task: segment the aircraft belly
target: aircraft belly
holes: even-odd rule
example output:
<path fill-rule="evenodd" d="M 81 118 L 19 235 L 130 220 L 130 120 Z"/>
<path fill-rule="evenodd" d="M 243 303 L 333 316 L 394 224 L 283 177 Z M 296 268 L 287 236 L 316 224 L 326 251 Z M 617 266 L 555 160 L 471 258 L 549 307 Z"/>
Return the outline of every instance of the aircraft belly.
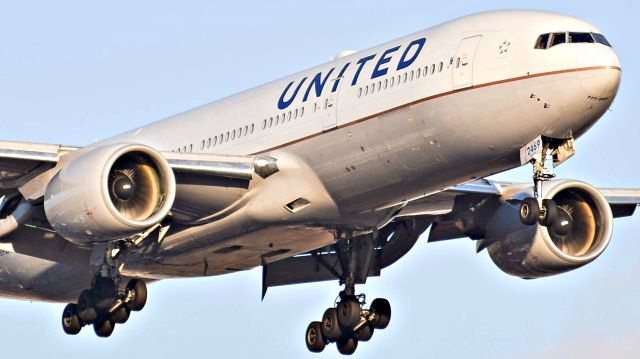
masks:
<path fill-rule="evenodd" d="M 84 268 L 70 266 L 29 256 L 3 251 L 0 255 L 0 297 L 57 302 L 68 302 L 76 300 L 80 291 L 89 287 L 96 269 Z"/>

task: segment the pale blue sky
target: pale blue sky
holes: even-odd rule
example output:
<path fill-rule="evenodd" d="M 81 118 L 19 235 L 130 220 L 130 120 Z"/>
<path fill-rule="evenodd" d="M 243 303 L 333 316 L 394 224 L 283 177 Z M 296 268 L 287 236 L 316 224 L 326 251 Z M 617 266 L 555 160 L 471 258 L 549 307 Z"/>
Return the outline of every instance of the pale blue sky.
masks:
<path fill-rule="evenodd" d="M 581 179 L 600 186 L 640 186 L 636 143 L 640 130 L 637 106 L 640 92 L 638 36 L 634 26 L 640 17 L 640 6 L 631 1 L 529 2 L 499 1 L 457 2 L 397 1 L 361 1 L 285 2 L 135 1 L 89 2 L 85 1 L 1 1 L 0 8 L 0 139 L 82 145 L 329 60 L 339 50 L 365 48 L 469 13 L 502 8 L 535 8 L 571 14 L 595 24 L 612 42 L 623 64 L 623 83 L 611 111 L 578 143 L 578 155 L 558 170 L 560 177 Z M 632 358 L 640 354 L 640 268 L 638 264 L 640 218 L 616 220 L 611 246 L 596 262 L 576 271 L 548 279 L 525 281 L 505 275 L 496 268 L 485 253 L 476 255 L 469 239 L 427 245 L 424 237 L 408 255 L 360 288 L 371 297 L 388 297 L 394 312 L 389 328 L 376 333 L 370 343 L 361 343 L 355 356 L 363 358 L 540 358 Z M 340 287 L 334 282 L 270 289 L 265 301 L 260 303 L 260 270 L 220 277 L 164 281 L 150 286 L 147 307 L 116 330 L 110 339 L 97 339 L 89 326 L 76 338 L 64 335 L 59 325 L 63 305 L 0 300 L 0 337 L 3 344 L 2 357 L 112 358 L 117 354 L 135 357 L 207 356 L 214 358 L 248 358 L 262 356 L 275 358 L 338 357 L 333 344 L 321 356 L 308 353 L 302 337 L 309 321 L 319 320 L 325 308 L 331 305 Z M 529 180 L 529 168 L 497 176 L 502 179 Z"/>

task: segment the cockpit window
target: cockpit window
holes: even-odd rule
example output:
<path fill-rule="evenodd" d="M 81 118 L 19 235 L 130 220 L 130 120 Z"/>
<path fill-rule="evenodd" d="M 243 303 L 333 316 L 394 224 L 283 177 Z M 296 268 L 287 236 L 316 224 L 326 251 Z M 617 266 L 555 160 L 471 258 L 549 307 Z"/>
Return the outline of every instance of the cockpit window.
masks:
<path fill-rule="evenodd" d="M 540 35 L 536 43 L 535 48 L 536 49 L 546 49 L 547 47 L 550 34 L 542 34 L 544 35 Z"/>
<path fill-rule="evenodd" d="M 566 42 L 566 33 L 562 32 L 564 33 L 553 33 L 552 36 L 551 45 L 550 43 L 549 47 L 552 47 Z"/>
<path fill-rule="evenodd" d="M 592 33 L 587 33 L 569 32 L 569 43 L 591 43 L 595 42 L 591 34 Z"/>
<path fill-rule="evenodd" d="M 593 37 L 597 43 L 602 44 L 606 46 L 611 47 L 611 45 L 604 36 L 604 35 L 596 33 L 592 33 Z"/>
<path fill-rule="evenodd" d="M 539 36 L 534 46 L 535 49 L 547 49 L 560 44 L 569 43 L 596 43 L 611 47 L 611 45 L 602 34 L 586 32 L 556 32 L 554 33 L 547 33 Z"/>

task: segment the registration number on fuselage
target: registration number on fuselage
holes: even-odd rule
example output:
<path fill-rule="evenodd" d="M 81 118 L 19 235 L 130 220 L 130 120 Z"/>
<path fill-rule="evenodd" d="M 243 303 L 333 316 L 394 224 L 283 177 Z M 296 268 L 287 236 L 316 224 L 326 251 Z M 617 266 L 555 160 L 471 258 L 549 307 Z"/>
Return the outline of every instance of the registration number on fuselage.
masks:
<path fill-rule="evenodd" d="M 541 154 L 543 149 L 543 142 L 541 136 L 539 136 L 520 149 L 520 155 L 521 165 L 527 164 L 539 154 Z"/>

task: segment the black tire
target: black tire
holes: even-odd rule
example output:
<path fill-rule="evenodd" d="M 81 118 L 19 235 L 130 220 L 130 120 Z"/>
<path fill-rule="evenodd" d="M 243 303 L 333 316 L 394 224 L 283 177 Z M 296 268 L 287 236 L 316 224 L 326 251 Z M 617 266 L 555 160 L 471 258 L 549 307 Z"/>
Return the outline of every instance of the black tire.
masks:
<path fill-rule="evenodd" d="M 371 339 L 374 332 L 374 328 L 372 324 L 368 324 L 366 325 L 355 332 L 355 336 L 358 341 L 365 342 L 370 340 Z"/>
<path fill-rule="evenodd" d="M 332 341 L 336 341 L 342 334 L 342 332 L 338 321 L 337 314 L 337 310 L 334 308 L 330 308 L 325 311 L 322 320 L 322 333 L 325 339 Z"/>
<path fill-rule="evenodd" d="M 357 348 L 358 342 L 359 341 L 355 338 L 351 337 L 347 338 L 339 338 L 336 344 L 339 352 L 344 355 L 350 355 L 354 353 Z"/>
<path fill-rule="evenodd" d="M 77 308 L 79 317 L 83 322 L 88 323 L 92 323 L 97 319 L 98 315 L 97 310 L 94 305 L 93 296 L 91 290 L 84 290 L 80 295 L 78 301 Z"/>
<path fill-rule="evenodd" d="M 108 320 L 102 320 L 94 322 L 94 330 L 97 336 L 100 337 L 109 337 L 113 332 L 115 325 L 111 320 L 107 319 Z"/>
<path fill-rule="evenodd" d="M 126 288 L 127 294 L 131 296 L 131 300 L 126 303 L 126 305 L 130 310 L 135 311 L 139 311 L 143 309 L 146 303 L 147 297 L 147 289 L 145 284 L 143 280 L 137 279 L 133 279 L 128 283 Z"/>
<path fill-rule="evenodd" d="M 78 315 L 78 309 L 76 304 L 69 304 L 63 309 L 62 322 L 63 329 L 65 333 L 70 335 L 74 335 L 78 334 L 81 330 L 83 325 Z"/>
<path fill-rule="evenodd" d="M 122 306 L 122 307 L 112 314 L 110 319 L 115 323 L 120 324 L 124 324 L 129 318 L 131 311 L 130 309 L 125 306 Z"/>
<path fill-rule="evenodd" d="M 322 352 L 326 346 L 326 342 L 323 336 L 322 331 L 322 327 L 320 322 L 311 322 L 308 327 L 305 334 L 305 339 L 306 345 L 309 351 L 317 353 Z"/>
<path fill-rule="evenodd" d="M 539 223 L 546 227 L 552 226 L 555 222 L 558 217 L 558 210 L 555 201 L 548 199 L 544 199 L 542 202 L 542 206 L 545 210 L 540 213 L 544 213 L 543 215 L 541 214 L 539 218 Z"/>
<path fill-rule="evenodd" d="M 344 299 L 338 304 L 337 311 L 338 322 L 342 328 L 347 330 L 351 330 L 361 321 L 360 314 L 361 310 L 359 302 L 354 299 Z"/>
<path fill-rule="evenodd" d="M 390 321 L 391 315 L 391 307 L 389 301 L 383 298 L 375 298 L 371 305 L 370 311 L 375 312 L 376 316 L 375 320 L 371 323 L 375 329 L 385 329 L 388 325 Z"/>
<path fill-rule="evenodd" d="M 529 197 L 522 200 L 520 205 L 519 216 L 522 223 L 526 225 L 531 225 L 536 224 L 538 220 L 540 215 L 540 207 L 538 203 L 537 199 Z"/>

